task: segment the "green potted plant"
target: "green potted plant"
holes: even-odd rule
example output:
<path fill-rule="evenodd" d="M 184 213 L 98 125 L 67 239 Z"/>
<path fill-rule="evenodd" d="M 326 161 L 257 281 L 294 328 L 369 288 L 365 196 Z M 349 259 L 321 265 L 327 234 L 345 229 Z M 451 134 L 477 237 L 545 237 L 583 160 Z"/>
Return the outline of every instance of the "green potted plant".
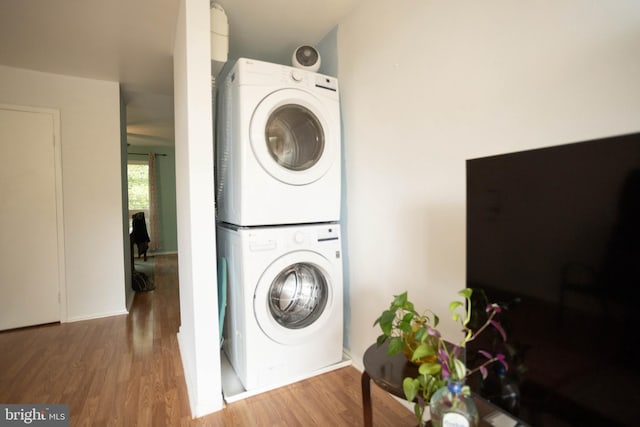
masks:
<path fill-rule="evenodd" d="M 465 301 L 454 301 L 449 304 L 449 310 L 454 321 L 461 325 L 463 337 L 458 343 L 446 343 L 438 330 L 439 317 L 429 309 L 419 312 L 408 298 L 407 292 L 395 296 L 390 305 L 374 322 L 374 326 L 379 325 L 382 333 L 377 340 L 378 346 L 388 342 L 388 352 L 390 356 L 403 352 L 407 359 L 418 366 L 418 376 L 404 378 L 403 389 L 407 400 L 415 402 L 414 411 L 421 426 L 425 409 L 431 403 L 433 425 L 439 425 L 440 408 L 433 398 L 450 400 L 445 404 L 449 407 L 458 405 L 459 412 L 474 412 L 475 408 L 469 396 L 470 392 L 468 385 L 464 384 L 467 377 L 477 372 L 486 378 L 488 365 L 495 362 L 500 362 L 507 368 L 506 358 L 502 353 L 492 354 L 483 350 L 479 352 L 485 360 L 478 366 L 468 370 L 462 359 L 466 345 L 489 327 L 495 328 L 506 341 L 506 334 L 496 318 L 502 308 L 497 304 L 487 304 L 483 323 L 473 330 L 470 326 L 472 317 L 471 288 L 466 288 L 458 293 Z M 467 414 L 471 420 L 470 425 L 474 425 L 473 413 Z"/>

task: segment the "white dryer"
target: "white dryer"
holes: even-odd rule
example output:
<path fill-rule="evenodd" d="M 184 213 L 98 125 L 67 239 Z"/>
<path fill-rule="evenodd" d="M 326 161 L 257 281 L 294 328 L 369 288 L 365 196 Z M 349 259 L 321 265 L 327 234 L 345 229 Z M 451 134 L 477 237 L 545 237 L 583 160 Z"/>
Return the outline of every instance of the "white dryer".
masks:
<path fill-rule="evenodd" d="M 242 384 L 246 390 L 272 387 L 294 381 L 342 361 L 343 329 L 343 301 L 341 244 L 339 223 L 247 228 L 218 225 L 218 255 L 225 258 L 228 266 L 227 275 L 228 292 L 223 349 Z"/>
<path fill-rule="evenodd" d="M 237 60 L 219 88 L 216 147 L 216 196 L 218 221 L 243 226 L 271 225 L 336 221 L 340 220 L 341 178 L 341 137 L 338 82 L 336 78 L 292 67 L 243 58 Z"/>

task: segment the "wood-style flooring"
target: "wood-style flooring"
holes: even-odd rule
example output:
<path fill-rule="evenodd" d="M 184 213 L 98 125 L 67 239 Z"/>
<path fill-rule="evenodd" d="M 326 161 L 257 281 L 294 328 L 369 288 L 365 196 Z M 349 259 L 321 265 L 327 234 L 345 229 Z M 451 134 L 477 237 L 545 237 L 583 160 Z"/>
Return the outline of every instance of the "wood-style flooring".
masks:
<path fill-rule="evenodd" d="M 155 290 L 147 293 L 137 293 L 130 314 L 93 320 L 40 326 L 0 332 L 0 403 L 69 404 L 70 426 L 359 426 L 363 425 L 359 371 L 351 367 L 343 368 L 265 393 L 229 404 L 221 411 L 194 420 L 191 416 L 176 335 L 179 327 L 179 298 L 176 256 L 157 256 L 155 263 Z M 379 388 L 373 386 L 374 426 L 412 426 L 416 424 L 413 414 Z"/>

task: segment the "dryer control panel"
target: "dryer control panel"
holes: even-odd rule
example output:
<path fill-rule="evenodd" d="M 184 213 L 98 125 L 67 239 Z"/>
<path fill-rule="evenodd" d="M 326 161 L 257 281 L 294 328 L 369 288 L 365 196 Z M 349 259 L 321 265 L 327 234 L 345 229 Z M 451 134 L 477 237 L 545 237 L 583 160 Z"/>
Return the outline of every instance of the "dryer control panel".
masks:
<path fill-rule="evenodd" d="M 337 91 L 338 89 L 337 79 L 322 75 L 317 75 L 316 78 L 316 87 L 333 91 Z"/>
<path fill-rule="evenodd" d="M 339 231 L 338 227 L 332 226 L 327 226 L 326 228 L 322 228 L 318 230 L 317 237 L 318 242 L 335 241 L 339 240 Z"/>

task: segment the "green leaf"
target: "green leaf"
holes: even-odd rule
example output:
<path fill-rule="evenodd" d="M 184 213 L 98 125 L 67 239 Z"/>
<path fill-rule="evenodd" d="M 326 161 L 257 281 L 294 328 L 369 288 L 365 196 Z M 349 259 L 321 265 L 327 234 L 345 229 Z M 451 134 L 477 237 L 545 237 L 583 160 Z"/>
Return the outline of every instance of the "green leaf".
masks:
<path fill-rule="evenodd" d="M 466 374 L 466 368 L 465 364 L 461 361 L 459 359 L 455 358 L 453 361 L 453 370 L 455 373 L 455 377 L 453 377 L 457 379 L 461 379 L 465 378 Z"/>
<path fill-rule="evenodd" d="M 413 330 L 410 324 L 402 323 L 398 324 L 397 328 L 401 331 L 406 335 L 411 335 L 413 332 Z"/>
<path fill-rule="evenodd" d="M 406 301 L 402 308 L 407 311 L 416 313 L 415 312 L 414 305 L 412 302 L 408 301 Z"/>
<path fill-rule="evenodd" d="M 382 314 L 379 319 L 379 324 L 382 331 L 385 335 L 390 335 L 393 327 L 393 322 L 395 318 L 395 313 L 389 310 L 385 310 Z"/>
<path fill-rule="evenodd" d="M 402 338 L 398 337 L 394 337 L 390 339 L 387 354 L 391 356 L 400 353 L 404 347 L 404 342 Z"/>
<path fill-rule="evenodd" d="M 426 402 L 429 402 L 431 398 L 436 391 L 442 387 L 446 385 L 446 380 L 439 377 L 440 376 L 429 375 L 426 381 L 423 385 L 423 396 Z"/>
<path fill-rule="evenodd" d="M 383 334 L 379 336 L 378 335 L 376 342 L 379 347 L 381 345 L 387 340 L 388 336 Z"/>
<path fill-rule="evenodd" d="M 463 306 L 463 303 L 459 301 L 453 301 L 449 304 L 449 308 L 450 312 L 454 312 L 458 307 Z"/>
<path fill-rule="evenodd" d="M 415 398 L 419 390 L 419 382 L 417 379 L 406 377 L 403 381 L 403 390 L 406 397 L 409 402 L 412 402 Z"/>
<path fill-rule="evenodd" d="M 424 363 L 419 366 L 419 367 L 418 371 L 420 375 L 429 375 L 431 376 L 439 374 L 441 371 L 441 365 L 438 363 Z"/>
<path fill-rule="evenodd" d="M 435 350 L 432 346 L 427 344 L 423 342 L 415 349 L 412 356 L 412 360 L 416 361 L 426 356 L 430 356 L 435 354 Z"/>
<path fill-rule="evenodd" d="M 466 299 L 470 299 L 473 292 L 473 289 L 471 288 L 466 288 L 458 292 L 458 294 Z"/>
<path fill-rule="evenodd" d="M 414 336 L 416 341 L 420 342 L 424 342 L 428 336 L 426 328 L 422 327 L 415 331 Z"/>
<path fill-rule="evenodd" d="M 407 301 L 407 295 L 408 295 L 407 291 L 406 291 L 401 294 L 397 295 L 394 296 L 394 299 L 391 305 L 392 308 L 400 308 L 404 306 Z"/>
<path fill-rule="evenodd" d="M 401 321 L 399 323 L 397 327 L 404 332 L 408 334 L 410 334 L 413 332 L 412 328 L 411 319 L 413 318 L 413 314 L 409 313 L 409 314 L 405 315 Z"/>
<path fill-rule="evenodd" d="M 424 411 L 422 407 L 419 403 L 415 403 L 414 408 L 414 413 L 419 423 L 423 422 L 422 421 L 422 416 Z"/>

